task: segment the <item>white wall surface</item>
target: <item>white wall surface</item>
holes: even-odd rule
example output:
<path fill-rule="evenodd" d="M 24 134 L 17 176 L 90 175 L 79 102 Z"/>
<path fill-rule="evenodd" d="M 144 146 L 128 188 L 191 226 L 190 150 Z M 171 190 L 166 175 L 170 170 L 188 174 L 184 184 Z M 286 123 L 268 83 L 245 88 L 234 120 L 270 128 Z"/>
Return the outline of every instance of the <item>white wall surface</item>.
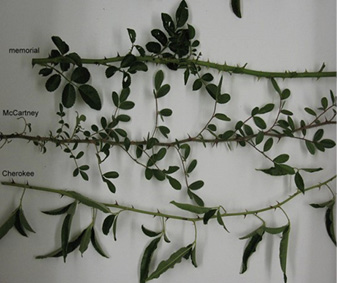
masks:
<path fill-rule="evenodd" d="M 60 96 L 46 92 L 43 85 L 45 80 L 38 75 L 38 67 L 31 68 L 32 57 L 46 57 L 53 46 L 50 36 L 59 35 L 76 52 L 84 58 L 103 58 L 127 53 L 130 47 L 126 28 L 137 30 L 137 43 L 143 45 L 151 39 L 150 30 L 161 26 L 160 12 L 174 13 L 180 1 L 146 0 L 84 0 L 31 1 L 13 0 L 0 2 L 0 86 L 0 109 L 18 109 L 39 111 L 39 117 L 29 119 L 35 135 L 48 135 L 48 131 L 57 127 L 56 113 Z M 327 71 L 336 70 L 336 2 L 332 0 L 282 0 L 243 1 L 243 19 L 236 18 L 230 9 L 229 0 L 189 0 L 190 22 L 195 28 L 201 44 L 202 59 L 232 65 L 249 63 L 247 68 L 271 71 L 296 70 L 318 70 L 325 61 Z M 142 224 L 151 229 L 160 229 L 160 219 L 126 212 L 121 215 L 118 226 L 118 240 L 114 242 L 112 236 L 99 235 L 100 241 L 109 255 L 109 259 L 102 258 L 90 247 L 83 257 L 77 252 L 69 255 L 66 264 L 60 259 L 35 260 L 35 256 L 52 250 L 60 244 L 61 217 L 45 216 L 39 211 L 57 207 L 70 202 L 55 195 L 28 191 L 25 196 L 23 205 L 27 217 L 37 233 L 24 238 L 12 229 L 0 242 L 0 283 L 70 283 L 110 282 L 123 283 L 138 282 L 141 256 L 149 240 L 140 229 Z M 120 172 L 116 195 L 111 195 L 100 181 L 97 171 L 92 169 L 89 183 L 72 177 L 73 166 L 68 157 L 51 144 L 44 155 L 25 141 L 14 140 L 0 151 L 0 170 L 23 170 L 34 171 L 34 178 L 17 178 L 16 182 L 28 182 L 35 185 L 76 190 L 101 201 L 117 201 L 122 204 L 171 213 L 180 213 L 168 202 L 172 201 L 189 202 L 185 193 L 175 191 L 166 183 L 145 181 L 143 169 L 117 150 L 105 168 Z M 278 258 L 279 236 L 266 236 L 249 262 L 249 270 L 244 274 L 239 274 L 243 250 L 247 242 L 237 239 L 261 225 L 255 216 L 224 219 L 231 233 L 227 233 L 213 221 L 207 225 L 198 224 L 197 269 L 185 260 L 153 282 L 161 283 L 192 282 L 278 283 L 283 281 Z M 267 167 L 271 164 L 251 148 L 236 147 L 230 152 L 223 144 L 216 148 L 195 145 L 192 149 L 193 158 L 198 159 L 198 166 L 191 178 L 205 180 L 205 187 L 199 191 L 207 206 L 224 205 L 229 212 L 268 206 L 282 200 L 296 190 L 290 177 L 271 178 L 254 169 Z M 324 225 L 324 211 L 311 208 L 309 203 L 322 202 L 332 197 L 326 189 L 298 197 L 284 207 L 292 223 L 288 260 L 288 283 L 336 282 L 336 249 L 328 237 Z M 182 72 L 170 72 L 162 66 L 152 66 L 146 74 L 137 75 L 133 80 L 131 98 L 136 104 L 128 130 L 134 139 L 143 139 L 153 127 L 154 109 L 152 77 L 158 69 L 163 69 L 172 88 L 169 96 L 161 101 L 162 105 L 172 107 L 174 115 L 166 121 L 174 137 L 186 137 L 188 133 L 195 135 L 210 117 L 214 104 L 206 94 L 191 92 L 191 82 L 185 88 Z M 261 106 L 268 102 L 277 103 L 277 98 L 269 81 L 245 76 L 224 74 L 224 90 L 231 94 L 232 101 L 221 109 L 235 121 L 247 117 L 254 106 Z M 335 78 L 278 80 L 281 87 L 291 89 L 292 95 L 287 108 L 309 119 L 302 108 L 318 106 L 321 98 L 336 90 Z M 305 175 L 306 185 L 311 186 L 336 174 L 336 149 L 313 156 L 308 154 L 303 144 L 282 142 L 273 156 L 286 152 L 290 154 L 292 165 L 298 167 L 323 167 L 325 171 Z M 194 240 L 192 224 L 169 220 L 166 225 L 172 244 L 161 244 L 154 260 L 155 264 L 168 257 L 172 252 Z M 93 69 L 92 83 L 102 92 L 104 107 L 99 114 L 88 111 L 86 106 L 76 105 L 75 110 L 87 115 L 90 122 L 97 123 L 101 116 L 109 113 L 111 90 L 120 90 L 120 80 L 109 81 L 103 77 L 103 70 Z M 11 211 L 17 207 L 22 190 L 1 186 L 0 191 L 0 223 L 4 222 Z M 4 117 L 0 112 L 0 131 L 4 133 L 19 132 L 23 122 L 13 117 Z M 282 225 L 287 221 L 281 211 L 260 214 L 272 226 Z M 90 211 L 82 209 L 80 215 L 76 215 L 75 231 L 87 226 L 91 219 Z M 40 47 L 40 54 L 9 54 L 9 48 Z M 325 131 L 327 138 L 335 138 L 335 127 L 327 127 Z M 87 161 L 94 169 L 95 155 L 89 148 Z M 170 152 L 172 163 L 178 163 L 175 152 Z M 98 224 L 103 220 L 103 215 L 98 215 Z M 1 182 L 10 180 L 1 176 Z M 337 188 L 334 181 L 330 187 Z"/>

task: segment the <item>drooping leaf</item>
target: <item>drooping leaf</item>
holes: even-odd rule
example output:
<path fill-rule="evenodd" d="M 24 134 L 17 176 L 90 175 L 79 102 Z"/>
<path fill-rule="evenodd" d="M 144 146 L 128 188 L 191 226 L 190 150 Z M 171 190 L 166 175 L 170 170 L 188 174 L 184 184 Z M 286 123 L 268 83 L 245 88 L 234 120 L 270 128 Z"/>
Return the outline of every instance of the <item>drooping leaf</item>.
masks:
<path fill-rule="evenodd" d="M 90 242 L 92 230 L 93 229 L 92 225 L 89 225 L 85 230 L 85 231 L 81 240 L 79 250 L 81 253 L 82 256 L 85 251 L 86 251 Z"/>
<path fill-rule="evenodd" d="M 210 219 L 214 216 L 217 211 L 217 209 L 212 209 L 210 210 L 204 214 L 203 219 L 203 223 L 206 224 L 207 224 Z"/>
<path fill-rule="evenodd" d="M 103 234 L 107 235 L 109 232 L 112 226 L 116 216 L 115 214 L 111 214 L 105 218 L 103 222 L 102 229 Z"/>
<path fill-rule="evenodd" d="M 180 263 L 183 257 L 191 251 L 191 245 L 189 245 L 189 246 L 181 248 L 172 254 L 168 259 L 163 261 L 159 264 L 157 268 L 147 279 L 147 281 L 157 278 L 169 269 L 174 267 L 176 265 L 174 264 Z"/>
<path fill-rule="evenodd" d="M 277 82 L 274 78 L 271 78 L 271 81 L 274 88 L 277 92 L 278 93 L 281 95 L 282 92 Z"/>
<path fill-rule="evenodd" d="M 157 248 L 161 238 L 159 237 L 151 241 L 147 247 L 145 249 L 142 258 L 140 268 L 140 283 L 145 283 L 147 280 L 150 268 L 151 261 L 154 253 Z"/>
<path fill-rule="evenodd" d="M 199 206 L 202 207 L 204 207 L 204 201 L 196 194 L 190 190 L 188 188 L 187 194 L 188 192 L 188 196 Z"/>
<path fill-rule="evenodd" d="M 284 280 L 285 283 L 287 282 L 287 277 L 286 272 L 287 264 L 288 246 L 290 230 L 290 224 L 286 226 L 282 233 L 282 237 L 280 242 L 279 255 L 281 268 L 283 272 Z"/>
<path fill-rule="evenodd" d="M 105 74 L 107 78 L 109 78 L 113 76 L 113 75 L 120 69 L 115 66 L 110 66 L 106 69 Z"/>
<path fill-rule="evenodd" d="M 79 85 L 78 90 L 81 96 L 85 103 L 93 109 L 98 110 L 100 110 L 102 106 L 100 98 L 96 89 L 90 85 L 84 84 L 80 86 Z"/>
<path fill-rule="evenodd" d="M 162 232 L 156 232 L 148 229 L 143 225 L 142 224 L 141 228 L 144 234 L 149 237 L 155 237 L 159 236 Z"/>
<path fill-rule="evenodd" d="M 73 204 L 74 203 L 71 203 L 67 205 L 56 209 L 46 211 L 42 211 L 42 213 L 49 215 L 59 215 L 67 213 L 67 212 L 69 209 Z"/>
<path fill-rule="evenodd" d="M 19 211 L 19 216 L 20 222 L 23 228 L 28 231 L 34 233 L 35 233 L 35 232 L 31 226 L 28 222 L 24 214 L 24 212 L 22 208 L 20 208 Z"/>
<path fill-rule="evenodd" d="M 9 217 L 0 227 L 0 239 L 1 239 L 8 233 L 10 229 L 14 227 L 16 216 L 17 210 L 19 209 L 17 209 L 13 211 Z"/>
<path fill-rule="evenodd" d="M 299 172 L 296 172 L 295 177 L 294 176 L 295 183 L 298 189 L 304 194 L 305 192 L 305 188 L 304 181 L 302 177 Z"/>
<path fill-rule="evenodd" d="M 306 140 L 305 143 L 306 147 L 308 150 L 310 154 L 314 155 L 316 150 L 314 144 L 311 142 Z"/>
<path fill-rule="evenodd" d="M 90 207 L 100 210 L 105 213 L 109 213 L 110 211 L 110 209 L 102 203 L 94 201 L 94 200 L 83 195 L 77 192 L 73 191 L 68 191 L 68 193 L 71 197 L 75 199 L 81 203 Z"/>
<path fill-rule="evenodd" d="M 96 237 L 95 231 L 93 228 L 91 231 L 91 242 L 95 250 L 102 256 L 106 258 L 110 258 L 109 257 L 103 250 L 101 246 Z"/>
<path fill-rule="evenodd" d="M 243 273 L 248 269 L 248 261 L 252 254 L 255 252 L 258 245 L 262 240 L 264 232 L 264 230 L 259 233 L 257 232 L 252 235 L 244 251 L 242 261 L 241 269 L 240 273 L 242 274 Z"/>
<path fill-rule="evenodd" d="M 232 9 L 235 15 L 239 18 L 243 17 L 242 16 L 241 11 L 241 6 L 240 1 L 242 0 L 231 0 L 231 3 Z"/>
<path fill-rule="evenodd" d="M 336 240 L 335 231 L 334 224 L 335 226 L 334 213 L 334 205 L 329 205 L 326 212 L 325 217 L 325 223 L 327 232 L 330 238 L 335 245 L 336 247 Z"/>
<path fill-rule="evenodd" d="M 217 212 L 217 221 L 219 225 L 221 225 L 229 234 L 229 231 L 226 226 L 223 220 L 219 209 Z"/>

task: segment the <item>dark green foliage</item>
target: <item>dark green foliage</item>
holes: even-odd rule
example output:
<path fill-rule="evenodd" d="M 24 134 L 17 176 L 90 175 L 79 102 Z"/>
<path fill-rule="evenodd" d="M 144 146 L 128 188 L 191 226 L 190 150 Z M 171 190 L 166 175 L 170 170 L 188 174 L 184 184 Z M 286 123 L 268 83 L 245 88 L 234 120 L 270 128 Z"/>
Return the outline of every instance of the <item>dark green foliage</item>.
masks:
<path fill-rule="evenodd" d="M 231 0 L 231 3 L 232 9 L 235 15 L 239 18 L 243 17 L 242 16 L 241 11 L 241 5 L 240 1 L 242 0 Z"/>

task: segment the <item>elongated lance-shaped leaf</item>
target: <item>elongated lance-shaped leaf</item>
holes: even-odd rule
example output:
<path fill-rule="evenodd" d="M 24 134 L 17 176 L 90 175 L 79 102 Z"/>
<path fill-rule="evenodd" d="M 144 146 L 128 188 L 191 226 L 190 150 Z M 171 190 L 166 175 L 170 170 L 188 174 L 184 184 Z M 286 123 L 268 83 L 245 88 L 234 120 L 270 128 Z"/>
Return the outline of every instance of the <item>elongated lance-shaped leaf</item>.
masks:
<path fill-rule="evenodd" d="M 99 210 L 100 210 L 105 213 L 109 213 L 110 211 L 110 209 L 106 206 L 103 204 L 99 202 L 97 202 L 77 192 L 73 191 L 69 191 L 69 196 L 79 201 L 79 202 L 91 207 L 96 208 Z"/>
<path fill-rule="evenodd" d="M 81 256 L 87 250 L 90 242 L 92 230 L 93 228 L 92 224 L 90 224 L 85 230 L 84 234 L 81 240 L 79 250 L 81 252 Z"/>
<path fill-rule="evenodd" d="M 284 282 L 286 283 L 287 281 L 286 269 L 287 265 L 287 264 L 288 244 L 290 231 L 290 224 L 286 226 L 282 233 L 282 238 L 280 242 L 280 244 L 279 255 L 281 268 L 283 272 L 284 278 Z"/>
<path fill-rule="evenodd" d="M 180 263 L 182 259 L 186 254 L 190 253 L 191 249 L 192 249 L 192 245 L 188 245 L 188 246 L 181 248 L 172 254 L 168 259 L 161 262 L 158 266 L 156 270 L 148 277 L 146 281 L 150 281 L 151 280 L 159 277 L 160 276 L 169 269 L 174 267 L 176 265 L 174 264 Z"/>
<path fill-rule="evenodd" d="M 68 254 L 72 252 L 78 247 L 79 247 L 83 236 L 86 231 L 87 230 L 83 230 L 80 234 L 73 238 L 68 244 L 67 248 L 67 252 Z M 43 259 L 53 257 L 59 257 L 63 256 L 63 252 L 62 247 L 44 255 L 42 255 L 36 256 L 36 259 Z"/>
<path fill-rule="evenodd" d="M 145 249 L 144 253 L 142 257 L 140 268 L 140 283 L 145 283 L 148 276 L 151 262 L 153 255 L 158 246 L 159 241 L 160 243 L 161 237 L 156 237 L 158 238 L 153 239 L 150 243 Z"/>
<path fill-rule="evenodd" d="M 231 0 L 231 4 L 234 14 L 239 18 L 241 18 L 242 17 L 241 12 L 241 7 L 240 3 L 241 5 L 240 1 L 242 0 Z"/>
<path fill-rule="evenodd" d="M 16 216 L 17 210 L 19 209 L 17 209 L 13 211 L 9 217 L 0 227 L 0 239 L 1 239 L 8 233 L 10 229 L 14 227 Z"/>
<path fill-rule="evenodd" d="M 91 229 L 91 242 L 95 250 L 102 256 L 106 258 L 110 258 L 109 257 L 104 251 L 98 241 L 95 233 L 95 229 Z"/>
<path fill-rule="evenodd" d="M 172 204 L 183 210 L 189 211 L 198 214 L 203 214 L 208 212 L 209 211 L 214 209 L 215 208 L 205 207 L 197 206 L 189 204 L 184 203 L 180 203 L 173 201 L 171 201 L 171 205 Z"/>
<path fill-rule="evenodd" d="M 23 228 L 24 229 L 30 232 L 35 233 L 35 231 L 33 230 L 31 226 L 28 222 L 24 214 L 24 212 L 21 206 L 18 213 L 19 213 L 19 219 L 21 224 Z"/>
<path fill-rule="evenodd" d="M 327 232 L 330 238 L 335 245 L 336 245 L 336 239 L 334 225 L 335 221 L 334 220 L 334 208 L 333 210 L 334 205 L 329 205 L 325 215 L 325 221 Z"/>
<path fill-rule="evenodd" d="M 42 213 L 50 215 L 59 215 L 67 213 L 67 212 L 69 208 L 73 203 L 71 203 L 67 205 L 56 209 L 46 211 L 42 211 Z"/>
<path fill-rule="evenodd" d="M 61 232 L 62 254 L 65 263 L 68 252 L 67 253 L 70 233 L 73 217 L 75 213 L 77 206 L 77 201 L 76 201 L 72 203 L 67 212 L 67 214 L 63 222 Z"/>
<path fill-rule="evenodd" d="M 255 231 L 255 232 L 251 237 L 244 251 L 243 257 L 242 260 L 241 270 L 240 273 L 244 273 L 248 268 L 248 261 L 251 255 L 255 252 L 258 245 L 261 241 L 263 237 L 264 231 L 265 230 L 259 230 L 259 229 Z"/>

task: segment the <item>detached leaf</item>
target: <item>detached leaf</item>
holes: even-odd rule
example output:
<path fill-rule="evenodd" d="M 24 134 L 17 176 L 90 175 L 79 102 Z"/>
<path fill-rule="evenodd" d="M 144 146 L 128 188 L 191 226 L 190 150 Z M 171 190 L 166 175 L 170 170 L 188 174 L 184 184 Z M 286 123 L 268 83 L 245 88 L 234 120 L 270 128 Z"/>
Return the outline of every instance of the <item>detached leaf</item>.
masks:
<path fill-rule="evenodd" d="M 147 281 L 157 278 L 169 269 L 174 267 L 176 265 L 174 264 L 180 263 L 183 257 L 191 251 L 191 245 L 189 245 L 189 246 L 181 248 L 172 254 L 168 259 L 163 261 L 159 264 L 157 268 L 147 279 Z"/>
<path fill-rule="evenodd" d="M 140 268 L 140 283 L 144 283 L 148 280 L 146 280 L 148 277 L 150 266 L 153 254 L 157 248 L 161 238 L 159 237 L 151 241 L 150 243 L 145 249 L 144 253 L 142 257 Z"/>
<path fill-rule="evenodd" d="M 102 109 L 100 108 L 102 107 L 100 98 L 96 89 L 89 85 L 85 84 L 78 87 L 78 90 L 81 96 L 85 103 L 93 109 L 98 110 Z"/>

